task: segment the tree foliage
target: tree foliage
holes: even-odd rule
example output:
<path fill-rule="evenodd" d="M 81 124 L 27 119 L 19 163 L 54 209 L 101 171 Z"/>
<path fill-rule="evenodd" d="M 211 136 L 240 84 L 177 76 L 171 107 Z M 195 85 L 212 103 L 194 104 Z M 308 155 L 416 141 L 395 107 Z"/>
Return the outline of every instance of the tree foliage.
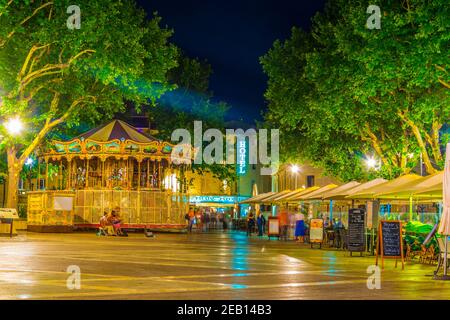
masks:
<path fill-rule="evenodd" d="M 225 115 L 229 107 L 225 102 L 213 102 L 213 94 L 209 89 L 209 80 L 212 70 L 210 64 L 197 58 L 191 58 L 183 54 L 179 58 L 177 67 L 169 71 L 168 76 L 169 83 L 175 84 L 177 88 L 165 94 L 155 103 L 155 107 L 150 109 L 150 120 L 154 128 L 158 130 L 158 137 L 165 140 L 170 141 L 171 137 L 173 131 L 180 128 L 186 129 L 190 131 L 192 139 L 194 135 L 194 121 L 202 121 L 203 132 L 211 127 L 225 132 Z M 191 168 L 194 172 L 204 173 L 208 171 L 212 173 L 214 177 L 231 182 L 236 178 L 234 165 L 212 164 L 204 164 L 193 164 Z"/>
<path fill-rule="evenodd" d="M 282 152 L 288 158 L 305 159 L 324 168 L 328 172 L 345 180 L 366 178 L 375 175 L 390 177 L 409 172 L 416 166 L 421 154 L 428 173 L 432 173 L 443 166 L 442 149 L 449 137 L 439 130 L 450 120 L 449 89 L 450 9 L 445 0 L 429 1 L 414 0 L 396 1 L 352 1 L 337 0 L 328 2 L 323 13 L 319 13 L 314 17 L 310 33 L 293 27 L 291 37 L 285 41 L 276 41 L 273 47 L 261 60 L 264 70 L 269 77 L 268 86 L 265 96 L 269 102 L 269 110 L 265 116 L 266 125 L 282 128 Z M 365 24 L 370 15 L 365 12 L 370 3 L 381 7 L 381 29 L 368 29 Z M 379 172 L 367 172 L 363 161 L 370 154 L 382 162 Z"/>
<path fill-rule="evenodd" d="M 7 149 L 9 178 L 13 187 L 26 159 L 52 130 L 58 126 L 72 127 L 82 121 L 91 121 L 108 118 L 123 109 L 125 99 L 142 103 L 155 99 L 170 88 L 166 75 L 169 70 L 177 65 L 178 49 L 167 42 L 172 32 L 159 27 L 160 18 L 156 16 L 149 20 L 145 19 L 144 11 L 137 8 L 134 1 L 82 0 L 76 2 L 81 10 L 81 29 L 71 29 L 67 28 L 67 8 L 72 4 L 69 0 L 54 1 L 37 1 L 1 0 L 0 5 L 0 82 L 1 93 L 0 119 L 5 120 L 11 117 L 19 116 L 24 120 L 27 131 L 18 138 L 9 136 L 2 126 L 2 145 Z"/>

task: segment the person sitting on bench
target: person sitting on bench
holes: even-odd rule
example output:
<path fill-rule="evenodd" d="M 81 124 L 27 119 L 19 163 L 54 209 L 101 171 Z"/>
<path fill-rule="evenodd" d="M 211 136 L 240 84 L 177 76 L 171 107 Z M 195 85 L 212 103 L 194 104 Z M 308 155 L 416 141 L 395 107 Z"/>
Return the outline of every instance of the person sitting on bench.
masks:
<path fill-rule="evenodd" d="M 98 235 L 104 235 L 102 236 L 113 235 L 114 233 L 114 228 L 113 228 L 111 223 L 109 223 L 108 218 L 109 214 L 105 211 L 103 216 L 100 218 L 99 225 L 100 223 Z"/>
<path fill-rule="evenodd" d="M 121 229 L 121 220 L 117 211 L 113 210 L 111 214 L 112 216 L 112 225 L 114 229 L 115 234 L 120 236 L 124 234 L 123 233 Z"/>

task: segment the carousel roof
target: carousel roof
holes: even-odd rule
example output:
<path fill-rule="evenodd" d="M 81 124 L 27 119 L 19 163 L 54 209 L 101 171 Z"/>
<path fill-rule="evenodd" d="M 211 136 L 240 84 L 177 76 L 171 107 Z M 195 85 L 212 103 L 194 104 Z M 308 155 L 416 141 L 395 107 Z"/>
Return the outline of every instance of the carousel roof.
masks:
<path fill-rule="evenodd" d="M 114 120 L 97 128 L 92 129 L 87 132 L 82 134 L 75 138 L 82 139 L 89 139 L 94 140 L 100 142 L 107 142 L 115 139 L 124 140 L 129 140 L 141 143 L 146 143 L 159 140 L 148 134 L 139 131 L 134 127 L 121 120 Z"/>

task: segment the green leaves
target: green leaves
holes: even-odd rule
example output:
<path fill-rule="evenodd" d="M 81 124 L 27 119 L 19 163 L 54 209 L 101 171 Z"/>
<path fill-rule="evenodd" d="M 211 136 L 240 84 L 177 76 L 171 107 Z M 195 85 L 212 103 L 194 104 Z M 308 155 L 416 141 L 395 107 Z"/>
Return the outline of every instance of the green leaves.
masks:
<path fill-rule="evenodd" d="M 9 4 L 2 0 L 0 4 L 0 88 L 2 88 L 3 104 L 0 110 L 0 119 L 14 115 L 18 115 L 30 122 L 27 138 L 30 144 L 41 129 L 58 124 L 58 120 L 70 128 L 82 121 L 94 122 L 100 119 L 103 121 L 123 109 L 124 99 L 138 103 L 145 103 L 159 97 L 170 88 L 166 72 L 177 65 L 178 49 L 167 41 L 173 32 L 159 27 L 160 18 L 156 16 L 147 21 L 144 11 L 136 7 L 134 1 L 82 0 L 76 2 L 81 11 L 81 28 L 72 30 L 67 28 L 66 22 L 70 15 L 66 11 L 71 2 L 66 0 L 52 2 L 46 1 L 13 1 Z"/>
<path fill-rule="evenodd" d="M 366 10 L 368 2 L 337 0 L 328 3 L 324 12 L 315 15 L 310 34 L 294 28 L 291 37 L 284 42 L 276 41 L 273 47 L 261 60 L 264 70 L 269 77 L 268 88 L 265 95 L 269 102 L 269 110 L 266 116 L 266 125 L 282 129 L 282 148 L 288 157 L 303 158 L 325 168 L 327 172 L 347 180 L 374 174 L 367 171 L 363 160 L 366 154 L 375 154 L 383 163 L 379 175 L 391 177 L 408 172 L 416 165 L 419 157 L 407 158 L 408 153 L 422 153 L 424 157 L 428 172 L 440 167 L 441 145 L 439 130 L 450 118 L 448 83 L 450 12 L 445 1 L 426 3 L 419 1 L 396 2 L 382 1 L 376 3 L 382 10 L 381 30 L 368 30 L 365 25 L 367 17 Z"/>

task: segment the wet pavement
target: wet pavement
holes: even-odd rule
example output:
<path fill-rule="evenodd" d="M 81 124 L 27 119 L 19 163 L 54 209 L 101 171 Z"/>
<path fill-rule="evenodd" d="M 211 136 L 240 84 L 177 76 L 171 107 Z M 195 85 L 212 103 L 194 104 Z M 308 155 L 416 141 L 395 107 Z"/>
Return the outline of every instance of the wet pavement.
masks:
<path fill-rule="evenodd" d="M 375 264 L 375 256 L 360 257 L 356 255 L 351 258 L 347 252 L 327 249 L 312 249 L 306 245 L 254 237 L 249 238 L 241 232 L 198 234 L 157 234 L 155 238 L 147 238 L 142 234 L 130 234 L 129 238 L 117 237 L 97 237 L 94 233 L 50 234 L 24 233 L 12 239 L 0 237 L 0 299 L 230 299 L 450 299 L 450 282 L 432 280 L 432 276 L 435 266 L 423 265 L 416 262 L 407 262 L 402 272 L 400 262 L 397 269 L 393 260 L 385 260 L 385 269 L 381 272 L 380 289 L 367 289 L 368 278 L 372 275 L 370 283 L 374 284 L 372 273 L 367 273 L 367 268 Z M 81 271 L 80 289 L 73 288 L 77 277 L 68 273 L 68 269 Z"/>

